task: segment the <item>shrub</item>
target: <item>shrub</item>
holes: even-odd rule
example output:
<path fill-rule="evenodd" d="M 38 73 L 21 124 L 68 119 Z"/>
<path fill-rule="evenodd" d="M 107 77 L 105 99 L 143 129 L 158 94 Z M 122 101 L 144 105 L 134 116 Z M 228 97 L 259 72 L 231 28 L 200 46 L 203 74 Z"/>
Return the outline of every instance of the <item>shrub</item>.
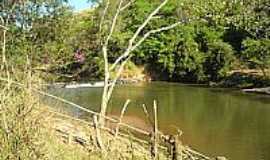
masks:
<path fill-rule="evenodd" d="M 270 40 L 268 39 L 264 39 L 256 40 L 252 39 L 248 39 L 243 42 L 243 47 L 244 51 L 242 53 L 241 57 L 246 64 L 255 68 L 259 68 L 262 72 L 265 77 L 267 76 L 265 70 L 269 68 L 270 64 Z"/>
<path fill-rule="evenodd" d="M 204 63 L 204 71 L 207 76 L 209 80 L 213 81 L 217 81 L 226 76 L 228 72 L 232 66 L 232 63 L 234 59 L 233 51 L 232 47 L 228 44 L 221 41 L 216 41 L 218 42 L 213 42 L 208 44 L 208 50 L 205 62 Z"/>

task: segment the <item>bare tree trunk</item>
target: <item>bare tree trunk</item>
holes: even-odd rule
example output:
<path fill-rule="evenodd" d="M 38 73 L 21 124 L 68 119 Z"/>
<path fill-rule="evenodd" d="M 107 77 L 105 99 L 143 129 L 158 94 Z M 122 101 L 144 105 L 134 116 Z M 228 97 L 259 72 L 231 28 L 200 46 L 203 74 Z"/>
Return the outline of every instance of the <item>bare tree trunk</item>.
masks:
<path fill-rule="evenodd" d="M 108 102 L 108 97 L 107 95 L 109 87 L 109 82 L 110 76 L 108 63 L 107 52 L 107 48 L 104 48 L 108 46 L 103 46 L 104 65 L 105 74 L 104 75 L 104 85 L 102 98 L 101 105 L 101 110 L 100 114 L 104 116 L 106 115 L 106 113 Z M 101 126 L 104 126 L 105 122 L 105 119 L 104 118 L 100 116 L 99 122 Z"/>
<path fill-rule="evenodd" d="M 104 85 L 102 99 L 101 105 L 101 109 L 100 114 L 103 116 L 100 116 L 99 122 L 102 127 L 105 125 L 105 121 L 104 117 L 101 117 L 106 115 L 106 112 L 110 96 L 109 98 L 108 93 L 109 89 L 110 81 L 109 83 L 110 77 L 109 65 L 108 60 L 108 47 L 109 41 L 111 38 L 115 28 L 118 16 L 119 16 L 123 0 L 120 0 L 117 11 L 113 19 L 113 20 L 109 35 L 107 37 L 105 42 L 102 47 L 103 56 L 104 60 L 104 72 L 105 70 L 104 77 Z M 105 16 L 108 9 L 106 5 L 106 7 L 103 16 Z M 109 5 L 109 0 L 108 0 L 107 5 Z M 102 21 L 104 21 L 104 17 L 103 19 Z M 102 23 L 104 22 L 100 22 Z"/>
<path fill-rule="evenodd" d="M 133 51 L 145 41 L 150 35 L 167 30 L 169 30 L 181 24 L 181 22 L 177 22 L 171 25 L 163 27 L 153 30 L 151 30 L 143 35 L 138 41 L 139 42 L 135 42 L 138 37 L 143 30 L 149 23 L 159 11 L 169 0 L 164 0 L 155 10 L 151 12 L 144 22 L 141 25 L 130 39 L 127 47 L 124 53 L 118 57 L 114 63 L 109 68 L 108 55 L 108 45 L 113 33 L 115 29 L 116 23 L 121 12 L 128 8 L 133 2 L 133 0 L 128 2 L 127 4 L 123 5 L 123 0 L 119 0 L 119 4 L 116 12 L 113 18 L 109 33 L 106 38 L 105 41 L 102 46 L 102 49 L 104 61 L 104 72 L 105 70 L 104 79 L 104 85 L 101 105 L 100 116 L 99 122 L 101 126 L 105 126 L 105 121 L 103 117 L 106 115 L 106 112 L 108 104 L 115 86 L 117 81 L 121 75 L 122 72 L 126 64 L 129 60 L 131 58 L 131 54 L 129 54 Z M 108 0 L 105 7 L 102 17 L 100 27 L 100 31 L 102 28 L 103 22 L 107 13 L 108 9 L 108 5 L 110 4 L 109 0 Z M 110 74 L 112 71 L 116 71 L 116 74 L 116 75 L 112 80 Z M 119 66 L 118 70 L 116 70 L 117 66 Z"/>

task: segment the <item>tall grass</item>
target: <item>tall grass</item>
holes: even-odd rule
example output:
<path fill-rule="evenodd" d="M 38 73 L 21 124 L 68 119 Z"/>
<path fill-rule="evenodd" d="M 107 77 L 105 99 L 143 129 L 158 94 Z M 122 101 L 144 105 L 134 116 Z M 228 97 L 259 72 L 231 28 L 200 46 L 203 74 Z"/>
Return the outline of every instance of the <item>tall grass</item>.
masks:
<path fill-rule="evenodd" d="M 33 78 L 30 72 L 12 72 L 12 74 L 3 69 L 0 74 L 1 77 L 7 77 L 7 81 L 1 81 L 0 84 L 0 154 L 0 159 L 19 159 L 23 160 L 34 159 L 45 159 L 46 157 L 43 139 L 42 141 L 41 119 L 36 110 L 39 106 L 39 102 L 37 96 L 33 94 L 31 90 Z M 19 81 L 25 85 L 25 87 L 14 86 L 11 82 L 11 80 Z"/>

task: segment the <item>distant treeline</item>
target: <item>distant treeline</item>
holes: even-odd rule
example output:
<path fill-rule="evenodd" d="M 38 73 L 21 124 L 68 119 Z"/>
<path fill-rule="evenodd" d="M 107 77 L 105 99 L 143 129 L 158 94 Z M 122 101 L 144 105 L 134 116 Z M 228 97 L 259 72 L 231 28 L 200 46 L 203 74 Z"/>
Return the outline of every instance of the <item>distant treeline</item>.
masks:
<path fill-rule="evenodd" d="M 233 0 L 171 0 L 149 24 L 143 33 L 179 21 L 183 23 L 172 30 L 151 35 L 133 54 L 132 61 L 138 65 L 145 65 L 149 72 L 158 73 L 157 78 L 175 81 L 204 82 L 219 81 L 228 76 L 229 71 L 236 69 L 257 69 L 261 71 L 263 76 L 267 78 L 270 65 L 270 5 L 268 0 Z M 101 39 L 105 33 L 100 26 L 101 21 L 110 24 L 116 10 L 119 0 L 112 0 L 108 9 L 110 14 L 103 20 L 103 12 L 106 1 L 100 2 L 93 8 L 78 13 L 73 11 L 65 0 L 56 0 L 48 1 L 44 0 L 34 1 L 30 0 L 22 1 L 4 1 L 0 5 L 0 14 L 3 18 L 4 24 L 8 28 L 7 37 L 7 55 L 10 62 L 15 66 L 19 66 L 24 63 L 26 55 L 30 57 L 33 68 L 37 67 L 52 71 L 75 76 L 88 76 L 92 78 L 103 78 L 103 61 L 101 52 Z M 159 0 L 136 0 L 129 8 L 121 13 L 121 17 L 117 24 L 116 31 L 110 43 L 109 52 L 109 58 L 112 62 L 125 50 L 128 40 L 147 16 L 160 2 Z M 85 56 L 84 62 L 77 62 L 74 56 L 78 50 Z M 1 41 L 3 38 L 2 33 L 0 33 Z"/>

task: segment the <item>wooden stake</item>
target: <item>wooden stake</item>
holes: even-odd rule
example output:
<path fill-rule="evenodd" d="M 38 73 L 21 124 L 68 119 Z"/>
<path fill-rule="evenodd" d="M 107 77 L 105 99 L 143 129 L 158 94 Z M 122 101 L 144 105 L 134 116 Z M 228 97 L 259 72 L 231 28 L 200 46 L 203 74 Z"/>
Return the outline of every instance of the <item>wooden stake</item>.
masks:
<path fill-rule="evenodd" d="M 170 141 L 169 139 L 171 147 L 171 152 L 172 160 L 178 160 L 178 137 L 176 136 L 170 136 Z M 182 160 L 182 156 L 181 155 L 179 160 Z"/>
<path fill-rule="evenodd" d="M 72 143 L 73 137 L 71 132 L 69 133 L 68 134 L 68 145 L 71 145 Z"/>
<path fill-rule="evenodd" d="M 104 151 L 104 146 L 102 142 L 101 134 L 100 133 L 100 129 L 98 123 L 98 119 L 96 115 L 94 115 L 93 118 L 94 126 L 96 133 L 96 139 L 98 147 L 103 151 Z"/>
<path fill-rule="evenodd" d="M 153 159 L 156 160 L 158 155 L 158 125 L 157 110 L 157 103 L 158 102 L 154 101 L 154 107 L 153 105 L 154 113 L 154 144 L 153 148 L 154 146 L 153 151 L 154 155 Z"/>
<path fill-rule="evenodd" d="M 145 104 L 143 104 L 142 107 L 145 114 L 148 122 L 150 125 L 151 126 L 153 126 L 153 123 L 150 117 Z"/>
<path fill-rule="evenodd" d="M 122 119 L 127 108 L 130 102 L 130 99 L 128 99 L 125 103 L 122 109 L 119 119 L 119 123 L 117 123 L 115 131 L 115 137 L 117 137 L 119 132 L 119 128 L 122 122 Z"/>

